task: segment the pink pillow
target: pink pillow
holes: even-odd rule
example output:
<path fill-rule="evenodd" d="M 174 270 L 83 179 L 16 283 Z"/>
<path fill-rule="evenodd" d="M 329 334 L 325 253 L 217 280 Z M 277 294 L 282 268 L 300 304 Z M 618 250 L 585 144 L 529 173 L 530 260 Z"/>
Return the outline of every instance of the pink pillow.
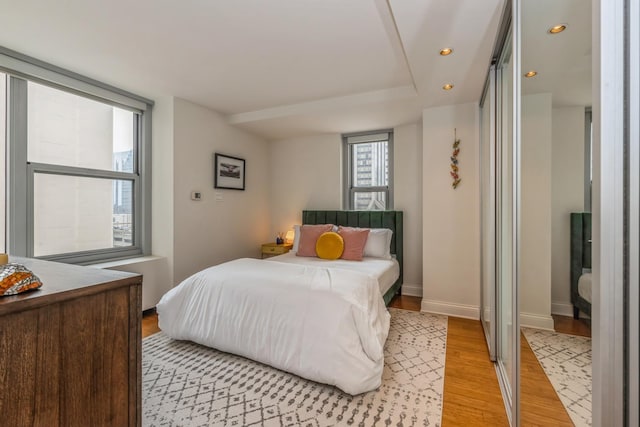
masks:
<path fill-rule="evenodd" d="M 316 243 L 320 235 L 333 229 L 333 225 L 329 224 L 325 224 L 323 225 L 302 225 L 300 228 L 300 237 L 298 249 L 296 253 L 297 256 L 312 257 L 317 257 L 316 248 Z"/>
<path fill-rule="evenodd" d="M 341 258 L 346 260 L 361 261 L 363 258 L 364 248 L 367 241 L 370 230 L 368 229 L 364 229 L 339 226 L 338 232 L 342 237 L 344 241 L 344 249 Z"/>

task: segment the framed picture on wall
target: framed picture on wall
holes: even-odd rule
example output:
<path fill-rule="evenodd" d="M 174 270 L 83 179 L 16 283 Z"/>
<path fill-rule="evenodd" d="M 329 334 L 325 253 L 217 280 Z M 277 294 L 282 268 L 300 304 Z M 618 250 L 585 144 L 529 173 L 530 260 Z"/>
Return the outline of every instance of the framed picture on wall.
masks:
<path fill-rule="evenodd" d="M 214 181 L 214 188 L 241 190 L 245 190 L 245 160 L 240 158 L 215 153 L 214 158 L 214 168 L 215 172 Z"/>

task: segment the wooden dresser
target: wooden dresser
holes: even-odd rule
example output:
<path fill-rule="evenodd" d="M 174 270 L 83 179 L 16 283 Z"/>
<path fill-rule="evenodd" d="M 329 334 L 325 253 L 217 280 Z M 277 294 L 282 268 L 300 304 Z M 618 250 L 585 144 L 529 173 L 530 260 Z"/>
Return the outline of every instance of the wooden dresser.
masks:
<path fill-rule="evenodd" d="M 43 283 L 43 287 L 38 290 L 14 296 L 0 297 L 0 426 L 136 426 L 141 424 L 141 296 L 142 276 L 129 273 L 63 264 L 23 258 L 11 257 L 9 262 L 23 264 L 37 275 Z"/>

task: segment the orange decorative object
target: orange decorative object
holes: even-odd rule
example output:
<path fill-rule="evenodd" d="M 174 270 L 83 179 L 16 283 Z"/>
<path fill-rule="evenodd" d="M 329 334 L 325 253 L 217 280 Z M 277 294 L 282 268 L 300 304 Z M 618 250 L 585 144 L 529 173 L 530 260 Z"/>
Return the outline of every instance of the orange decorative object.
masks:
<path fill-rule="evenodd" d="M 451 158 L 451 165 L 450 163 L 451 170 L 450 174 L 453 179 L 452 186 L 455 190 L 461 181 L 461 179 L 458 174 L 459 168 L 458 164 L 459 162 L 457 157 L 460 152 L 459 144 L 460 146 L 460 141 L 457 137 L 457 132 L 456 134 L 457 129 L 454 129 L 454 135 L 453 152 Z"/>
<path fill-rule="evenodd" d="M 29 270 L 23 266 L 18 264 L 6 264 L 1 266 L 0 267 L 0 296 L 4 296 L 13 295 L 41 287 L 42 285 L 41 281 Z"/>

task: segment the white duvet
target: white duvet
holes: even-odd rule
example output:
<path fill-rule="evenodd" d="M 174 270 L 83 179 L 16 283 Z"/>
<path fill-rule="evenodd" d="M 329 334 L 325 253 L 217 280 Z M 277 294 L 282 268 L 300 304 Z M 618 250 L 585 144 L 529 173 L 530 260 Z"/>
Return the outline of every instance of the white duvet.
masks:
<path fill-rule="evenodd" d="M 340 259 L 334 260 L 325 260 L 314 257 L 298 257 L 295 253 L 289 252 L 288 253 L 266 259 L 268 262 L 282 262 L 294 264 L 302 264 L 312 266 L 337 268 L 360 272 L 377 278 L 380 293 L 384 295 L 391 287 L 395 283 L 399 276 L 399 264 L 396 259 L 387 259 L 368 257 L 364 257 L 362 261 L 353 261 Z"/>
<path fill-rule="evenodd" d="M 383 347 L 388 334 L 390 318 L 374 277 L 356 271 L 264 261 L 253 259 L 240 259 L 209 268 L 193 275 L 164 295 L 157 307 L 160 328 L 169 336 L 175 339 L 192 341 L 224 351 L 240 355 L 321 383 L 334 385 L 346 392 L 354 395 L 375 389 L 380 385 L 384 361 Z"/>

